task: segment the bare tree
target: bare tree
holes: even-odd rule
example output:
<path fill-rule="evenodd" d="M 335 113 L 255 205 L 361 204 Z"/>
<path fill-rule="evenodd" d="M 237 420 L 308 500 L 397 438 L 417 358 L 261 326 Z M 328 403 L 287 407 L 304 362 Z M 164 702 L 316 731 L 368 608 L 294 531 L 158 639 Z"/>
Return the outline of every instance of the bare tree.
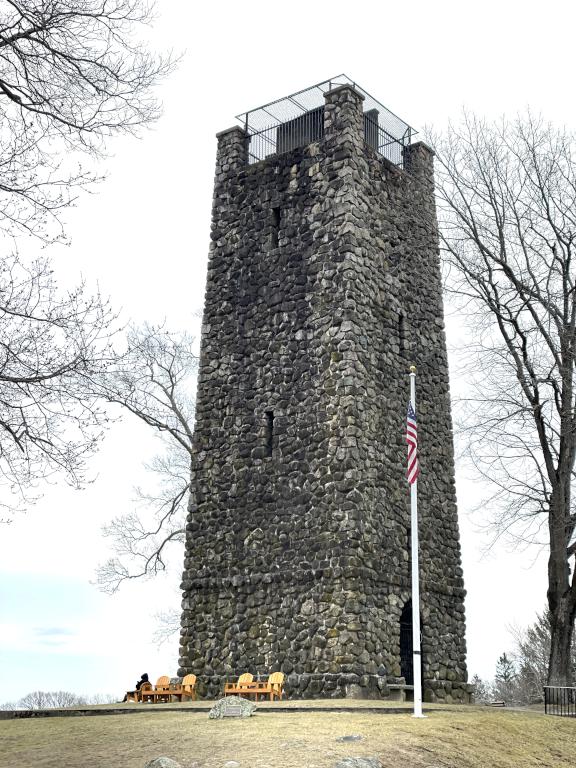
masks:
<path fill-rule="evenodd" d="M 448 286 L 459 300 L 473 327 L 469 347 L 472 396 L 464 401 L 469 453 L 479 471 L 496 488 L 489 502 L 498 534 L 506 533 L 524 542 L 538 542 L 548 547 L 548 603 L 552 628 L 548 683 L 568 686 L 573 680 L 570 653 L 576 610 L 576 586 L 573 563 L 576 516 L 572 501 L 576 437 L 575 402 L 576 274 L 573 254 L 576 242 L 576 172 L 573 137 L 531 116 L 494 126 L 467 114 L 460 127 L 451 127 L 443 138 L 432 137 L 438 154 L 437 175 L 441 233 L 448 272 Z"/>
<path fill-rule="evenodd" d="M 17 709 L 34 710 L 54 708 L 75 707 L 90 705 L 110 704 L 116 701 L 116 698 L 110 694 L 79 695 L 68 691 L 34 691 L 27 694 L 16 702 L 8 702 L 0 705 L 0 710 L 13 710 Z"/>
<path fill-rule="evenodd" d="M 50 692 L 48 694 L 50 701 L 50 706 L 56 708 L 64 707 L 83 706 L 87 704 L 86 697 L 62 690 Z"/>
<path fill-rule="evenodd" d="M 47 692 L 41 691 L 34 691 L 26 695 L 16 703 L 16 708 L 31 710 L 54 708 L 80 706 L 86 705 L 86 701 L 85 697 L 66 691 L 51 691 Z"/>
<path fill-rule="evenodd" d="M 51 701 L 49 693 L 42 691 L 34 691 L 27 694 L 20 699 L 17 704 L 17 708 L 30 710 L 43 709 L 51 707 Z"/>
<path fill-rule="evenodd" d="M 170 57 L 154 56 L 136 37 L 137 30 L 152 19 L 153 6 L 145 0 L 0 0 L 0 227 L 5 231 L 25 231 L 47 240 L 61 209 L 74 201 L 75 189 L 98 179 L 94 172 L 84 170 L 73 158 L 77 152 L 98 157 L 104 151 L 106 138 L 117 133 L 133 133 L 159 116 L 159 105 L 153 94 L 153 86 L 172 69 L 174 62 Z"/>
<path fill-rule="evenodd" d="M 153 95 L 153 85 L 173 67 L 171 59 L 154 56 L 135 37 L 136 30 L 153 18 L 151 4 L 137 0 L 0 0 L 0 228 L 4 233 L 24 231 L 49 241 L 56 223 L 56 236 L 62 235 L 58 213 L 75 198 L 74 188 L 96 180 L 98 176 L 79 167 L 76 155 L 102 156 L 108 136 L 134 132 L 158 118 L 160 108 Z M 0 258 L 0 481 L 12 491 L 12 499 L 33 500 L 35 485 L 59 472 L 77 487 L 85 480 L 85 460 L 96 447 L 108 418 L 86 384 L 106 363 L 113 316 L 107 303 L 98 296 L 87 296 L 83 285 L 65 294 L 58 293 L 50 264 L 46 257 L 25 265 L 15 254 Z M 4 493 L 2 505 L 13 509 L 15 505 Z"/>
<path fill-rule="evenodd" d="M 117 703 L 118 697 L 108 693 L 97 693 L 95 694 L 91 694 L 83 697 L 87 705 L 103 705 Z"/>
<path fill-rule="evenodd" d="M 114 316 L 107 303 L 98 296 L 87 296 L 83 285 L 68 293 L 60 293 L 47 260 L 41 258 L 30 265 L 23 264 L 15 255 L 4 260 L 0 267 L 0 484 L 12 493 L 4 493 L 0 506 L 12 510 L 20 502 L 33 500 L 38 481 L 49 479 L 58 472 L 72 485 L 80 488 L 85 479 L 86 459 L 97 447 L 109 418 L 91 391 L 90 378 L 100 374 L 110 356 L 110 337 L 113 332 Z"/>
<path fill-rule="evenodd" d="M 475 703 L 485 703 L 493 698 L 492 687 L 492 683 L 481 678 L 475 673 L 470 682 L 475 687 L 474 698 Z"/>
<path fill-rule="evenodd" d="M 98 568 L 97 581 L 103 591 L 114 593 L 125 580 L 151 576 L 166 569 L 168 546 L 176 544 L 182 550 L 186 511 L 190 487 L 190 467 L 192 447 L 193 381 L 197 363 L 193 338 L 186 333 L 176 334 L 157 327 L 146 326 L 129 330 L 127 338 L 127 349 L 98 381 L 95 391 L 110 403 L 116 403 L 159 433 L 164 445 L 164 452 L 156 457 L 148 466 L 157 482 L 153 492 L 138 489 L 138 509 L 117 517 L 104 530 L 104 535 L 110 538 L 116 555 Z"/>
<path fill-rule="evenodd" d="M 512 655 L 517 671 L 517 685 L 519 699 L 524 703 L 538 703 L 543 701 L 543 690 L 547 682 L 551 640 L 551 625 L 549 611 L 545 609 L 541 614 L 537 614 L 535 622 L 526 628 L 520 628 L 514 627 L 510 630 L 515 641 L 515 647 Z M 571 664 L 574 673 L 576 666 L 576 639 L 573 635 L 571 653 Z"/>

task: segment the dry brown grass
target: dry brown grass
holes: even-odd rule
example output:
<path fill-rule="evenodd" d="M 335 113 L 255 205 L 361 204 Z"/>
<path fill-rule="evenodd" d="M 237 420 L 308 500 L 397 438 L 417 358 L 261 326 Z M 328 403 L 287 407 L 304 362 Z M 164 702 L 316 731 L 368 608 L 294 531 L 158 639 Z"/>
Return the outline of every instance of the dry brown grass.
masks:
<path fill-rule="evenodd" d="M 243 768 L 331 768 L 340 757 L 378 755 L 387 767 L 422 768 L 575 768 L 576 720 L 547 717 L 539 713 L 464 707 L 431 710 L 427 719 L 413 719 L 409 714 L 369 713 L 361 703 L 355 713 L 315 712 L 313 705 L 308 712 L 261 712 L 251 719 L 208 720 L 206 713 L 163 712 L 154 707 L 142 713 L 107 716 L 44 718 L 0 721 L 0 765 L 13 768 L 53 768 L 62 766 L 89 768 L 142 768 L 149 759 L 160 755 L 170 756 L 186 768 L 220 768 L 229 760 L 237 760 Z M 361 742 L 339 743 L 337 737 L 349 734 L 363 735 Z"/>

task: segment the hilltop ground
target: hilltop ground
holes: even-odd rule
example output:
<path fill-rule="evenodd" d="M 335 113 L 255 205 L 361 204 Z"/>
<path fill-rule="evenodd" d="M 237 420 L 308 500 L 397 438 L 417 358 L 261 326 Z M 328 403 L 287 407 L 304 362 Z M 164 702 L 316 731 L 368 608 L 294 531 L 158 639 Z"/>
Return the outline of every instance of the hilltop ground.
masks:
<path fill-rule="evenodd" d="M 546 716 L 539 712 L 488 709 L 477 706 L 427 706 L 427 719 L 413 719 L 408 704 L 404 712 L 387 712 L 386 705 L 369 702 L 333 702 L 293 702 L 268 704 L 250 719 L 207 720 L 208 702 L 189 703 L 174 712 L 165 705 L 135 705 L 118 705 L 121 714 L 96 716 L 44 717 L 0 721 L 0 765 L 12 768 L 113 768 L 143 768 L 148 760 L 161 755 L 170 757 L 186 768 L 222 768 L 227 761 L 236 760 L 242 768 L 330 768 L 345 756 L 378 756 L 386 768 L 570 768 L 575 767 L 576 719 Z M 360 734 L 361 740 L 341 742 L 338 737 Z M 319 706 L 332 707 L 334 711 L 315 712 Z M 338 707 L 352 705 L 355 711 L 338 711 Z"/>

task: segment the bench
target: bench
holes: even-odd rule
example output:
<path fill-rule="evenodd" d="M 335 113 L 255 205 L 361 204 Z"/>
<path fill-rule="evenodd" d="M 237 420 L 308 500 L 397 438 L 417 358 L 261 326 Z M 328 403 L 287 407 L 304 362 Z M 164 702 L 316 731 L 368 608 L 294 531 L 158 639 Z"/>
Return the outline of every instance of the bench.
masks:
<path fill-rule="evenodd" d="M 389 690 L 389 700 L 394 701 L 404 702 L 408 700 L 413 702 L 413 696 L 414 686 L 410 684 L 400 683 L 389 683 L 387 686 Z"/>

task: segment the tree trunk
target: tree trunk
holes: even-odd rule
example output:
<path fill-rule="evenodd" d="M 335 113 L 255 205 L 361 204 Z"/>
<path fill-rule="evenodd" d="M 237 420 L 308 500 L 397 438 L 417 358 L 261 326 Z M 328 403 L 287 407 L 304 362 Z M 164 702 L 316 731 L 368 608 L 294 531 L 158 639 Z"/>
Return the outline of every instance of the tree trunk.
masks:
<path fill-rule="evenodd" d="M 570 578 L 570 568 L 567 550 L 568 545 L 567 522 L 570 517 L 570 488 L 571 472 L 562 467 L 550 500 L 549 521 L 550 551 L 548 563 L 548 590 L 547 595 L 550 614 L 551 646 L 548 679 L 548 685 L 569 686 L 573 685 L 573 674 L 571 658 L 571 646 L 576 610 L 575 590 Z"/>
<path fill-rule="evenodd" d="M 573 686 L 573 674 L 571 658 L 571 647 L 575 615 L 574 607 L 568 597 L 563 597 L 557 604 L 555 613 L 551 613 L 551 647 L 548 677 L 548 685 Z"/>

